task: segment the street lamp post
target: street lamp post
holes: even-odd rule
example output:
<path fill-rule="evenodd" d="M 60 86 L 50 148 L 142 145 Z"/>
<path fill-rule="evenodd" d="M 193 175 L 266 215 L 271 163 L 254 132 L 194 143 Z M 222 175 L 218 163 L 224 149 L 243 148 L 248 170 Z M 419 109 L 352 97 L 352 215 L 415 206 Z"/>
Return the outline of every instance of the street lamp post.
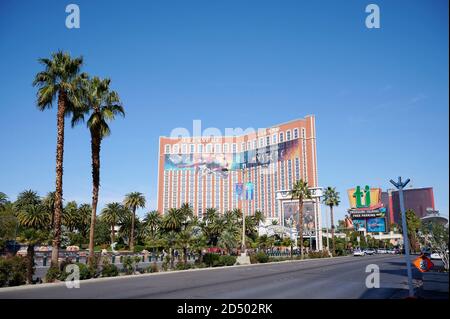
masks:
<path fill-rule="evenodd" d="M 405 209 L 404 205 L 403 190 L 410 180 L 409 178 L 403 183 L 401 177 L 399 177 L 397 182 L 390 180 L 391 183 L 398 189 L 399 193 L 399 197 L 400 207 L 402 218 L 403 240 L 405 251 L 405 255 L 407 267 L 408 282 L 409 288 L 409 296 L 412 297 L 414 296 L 414 292 L 412 280 L 412 272 L 410 256 L 410 250 L 407 229 L 407 225 Z"/>

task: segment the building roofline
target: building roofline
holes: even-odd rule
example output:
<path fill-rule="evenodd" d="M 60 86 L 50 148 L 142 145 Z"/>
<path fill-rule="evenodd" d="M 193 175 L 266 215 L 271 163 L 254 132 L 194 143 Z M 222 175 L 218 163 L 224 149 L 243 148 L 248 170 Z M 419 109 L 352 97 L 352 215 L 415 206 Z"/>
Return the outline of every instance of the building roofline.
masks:
<path fill-rule="evenodd" d="M 270 126 L 263 128 L 259 128 L 254 131 L 254 133 L 258 134 L 258 131 L 261 129 L 267 129 L 274 128 L 278 126 L 284 125 L 299 121 L 306 121 L 306 119 L 311 117 L 315 117 L 316 116 L 312 114 L 308 114 L 310 115 L 307 115 L 302 118 L 298 118 L 284 122 Z M 219 136 L 222 138 L 241 137 L 249 134 L 244 134 L 242 135 L 235 135 L 229 136 L 230 135 Z M 159 138 L 165 138 L 172 139 L 176 140 L 177 139 L 181 139 L 178 137 L 172 137 L 164 135 L 160 135 Z M 203 136 L 189 136 L 186 138 L 196 138 L 201 137 Z"/>

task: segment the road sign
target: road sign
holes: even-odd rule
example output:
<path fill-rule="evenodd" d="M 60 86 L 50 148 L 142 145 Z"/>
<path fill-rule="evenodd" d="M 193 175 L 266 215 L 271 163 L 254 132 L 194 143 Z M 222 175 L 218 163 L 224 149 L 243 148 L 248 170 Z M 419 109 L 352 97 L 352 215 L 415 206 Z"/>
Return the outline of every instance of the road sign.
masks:
<path fill-rule="evenodd" d="M 415 259 L 413 263 L 416 268 L 421 272 L 426 272 L 430 270 L 434 265 L 429 258 L 424 255 L 422 255 Z"/>

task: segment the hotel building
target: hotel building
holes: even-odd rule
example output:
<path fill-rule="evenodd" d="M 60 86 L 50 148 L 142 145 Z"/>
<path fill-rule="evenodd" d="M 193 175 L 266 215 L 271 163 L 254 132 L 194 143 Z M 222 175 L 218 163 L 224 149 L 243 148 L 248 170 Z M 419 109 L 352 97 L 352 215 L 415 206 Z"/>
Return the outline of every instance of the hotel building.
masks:
<path fill-rule="evenodd" d="M 295 204 L 298 212 L 297 201 L 281 201 L 281 192 L 285 195 L 293 186 L 295 182 L 301 179 L 305 180 L 312 189 L 318 186 L 315 120 L 314 116 L 307 116 L 304 118 L 291 121 L 268 128 L 231 136 L 159 137 L 158 191 L 158 211 L 165 213 L 171 208 L 178 208 L 184 203 L 188 203 L 200 219 L 205 213 L 207 208 L 216 208 L 220 213 L 237 208 L 250 216 L 257 210 L 262 211 L 267 219 L 277 219 L 282 226 L 286 220 L 295 213 Z M 320 206 L 318 201 L 305 202 L 305 223 L 308 223 L 308 212 L 314 228 L 320 231 Z M 321 236 L 317 239 L 321 241 Z"/>

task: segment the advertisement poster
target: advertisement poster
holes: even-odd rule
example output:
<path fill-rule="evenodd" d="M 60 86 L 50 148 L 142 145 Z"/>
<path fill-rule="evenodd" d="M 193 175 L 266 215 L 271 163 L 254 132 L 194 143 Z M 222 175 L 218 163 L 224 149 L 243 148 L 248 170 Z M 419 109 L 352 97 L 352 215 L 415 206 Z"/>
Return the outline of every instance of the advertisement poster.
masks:
<path fill-rule="evenodd" d="M 165 155 L 164 170 L 190 170 L 200 174 L 209 173 L 224 177 L 228 175 L 228 172 L 241 169 L 260 166 L 266 166 L 274 162 L 282 160 L 293 159 L 300 156 L 298 140 L 292 140 L 278 144 L 234 154 L 232 153 L 206 153 L 184 154 L 169 154 Z"/>
<path fill-rule="evenodd" d="M 284 202 L 283 205 L 283 220 L 285 227 L 290 223 L 289 219 L 292 217 L 294 224 L 297 228 L 298 212 L 298 206 L 299 208 L 298 202 Z M 313 231 L 315 228 L 314 209 L 312 205 L 308 204 L 304 204 L 303 209 L 303 218 L 304 232 Z"/>
<path fill-rule="evenodd" d="M 370 232 L 386 232 L 386 223 L 384 218 L 370 218 L 368 219 L 367 220 L 367 231 Z"/>
<path fill-rule="evenodd" d="M 353 222 L 354 230 L 357 231 L 362 228 L 366 228 L 366 220 L 364 219 L 354 219 Z"/>

